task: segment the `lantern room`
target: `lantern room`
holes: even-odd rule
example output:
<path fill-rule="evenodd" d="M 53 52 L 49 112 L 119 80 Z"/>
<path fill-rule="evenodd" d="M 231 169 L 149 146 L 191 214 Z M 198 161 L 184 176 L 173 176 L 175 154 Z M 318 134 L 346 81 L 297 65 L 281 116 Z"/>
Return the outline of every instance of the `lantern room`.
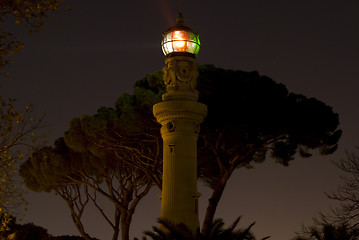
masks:
<path fill-rule="evenodd" d="M 199 35 L 192 30 L 188 27 L 184 26 L 184 19 L 180 12 L 177 18 L 177 24 L 169 29 L 163 33 L 162 41 L 161 43 L 163 52 L 166 57 L 170 57 L 176 55 L 185 55 L 193 57 L 197 55 L 199 51 L 200 45 Z"/>

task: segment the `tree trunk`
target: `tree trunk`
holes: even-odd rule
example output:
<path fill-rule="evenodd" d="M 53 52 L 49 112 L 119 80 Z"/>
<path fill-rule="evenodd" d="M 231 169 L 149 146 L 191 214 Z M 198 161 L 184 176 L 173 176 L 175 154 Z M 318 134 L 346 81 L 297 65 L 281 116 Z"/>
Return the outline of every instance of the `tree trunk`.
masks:
<path fill-rule="evenodd" d="M 117 228 L 118 229 L 114 229 L 112 240 L 118 240 L 119 233 L 119 229 Z"/>
<path fill-rule="evenodd" d="M 132 218 L 133 213 L 132 213 L 126 209 L 122 214 L 120 226 L 121 228 L 121 240 L 129 240 L 129 235 L 130 225 Z"/>
<path fill-rule="evenodd" d="M 120 226 L 119 228 L 120 222 L 120 220 L 122 215 L 122 211 L 116 207 L 114 217 L 114 221 L 112 226 L 113 230 L 112 240 L 118 240 L 120 231 Z"/>
<path fill-rule="evenodd" d="M 92 239 L 85 231 L 82 223 L 80 223 L 82 222 L 78 220 L 74 220 L 76 226 L 81 236 L 86 240 L 90 240 Z"/>
<path fill-rule="evenodd" d="M 213 190 L 212 194 L 208 201 L 208 204 L 204 220 L 202 226 L 201 233 L 205 238 L 206 239 L 210 233 L 212 224 L 213 222 L 215 213 L 219 202 L 223 193 L 228 180 L 230 177 L 233 171 L 231 170 L 227 170 L 220 178 L 215 187 Z"/>
<path fill-rule="evenodd" d="M 82 237 L 86 240 L 91 240 L 92 238 L 86 233 L 83 225 L 80 218 L 77 214 L 73 208 L 73 205 L 71 201 L 67 201 L 68 204 L 70 208 L 71 212 L 71 217 L 75 225 Z"/>

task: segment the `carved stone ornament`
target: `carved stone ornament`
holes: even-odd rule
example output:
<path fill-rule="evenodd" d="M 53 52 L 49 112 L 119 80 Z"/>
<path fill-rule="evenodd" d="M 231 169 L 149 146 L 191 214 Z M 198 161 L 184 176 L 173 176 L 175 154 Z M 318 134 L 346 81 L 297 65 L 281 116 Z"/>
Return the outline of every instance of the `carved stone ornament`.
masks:
<path fill-rule="evenodd" d="M 198 73 L 198 64 L 192 58 L 186 57 L 177 57 L 175 58 L 167 58 L 165 67 L 163 69 L 164 75 L 163 77 L 167 92 L 180 91 L 186 91 L 197 92 L 196 88 Z"/>

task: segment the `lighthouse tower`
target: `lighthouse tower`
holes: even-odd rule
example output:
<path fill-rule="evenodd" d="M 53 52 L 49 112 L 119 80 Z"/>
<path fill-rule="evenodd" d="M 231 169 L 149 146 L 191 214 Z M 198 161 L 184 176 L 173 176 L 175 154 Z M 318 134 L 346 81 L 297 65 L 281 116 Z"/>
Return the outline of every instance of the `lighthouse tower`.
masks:
<path fill-rule="evenodd" d="M 184 25 L 184 19 L 180 13 L 176 25 L 163 32 L 162 49 L 166 57 L 163 70 L 164 74 L 163 79 L 166 86 L 166 92 L 162 97 L 162 102 L 158 103 L 153 106 L 153 113 L 158 122 L 162 125 L 161 130 L 161 135 L 163 139 L 163 173 L 161 211 L 161 219 L 165 219 L 175 224 L 185 224 L 194 234 L 199 230 L 198 209 L 198 202 L 199 194 L 197 190 L 197 142 L 200 125 L 207 113 L 207 106 L 198 102 L 198 92 L 196 89 L 196 82 L 198 75 L 197 69 L 198 65 L 195 58 L 199 50 L 200 44 L 198 34 Z"/>

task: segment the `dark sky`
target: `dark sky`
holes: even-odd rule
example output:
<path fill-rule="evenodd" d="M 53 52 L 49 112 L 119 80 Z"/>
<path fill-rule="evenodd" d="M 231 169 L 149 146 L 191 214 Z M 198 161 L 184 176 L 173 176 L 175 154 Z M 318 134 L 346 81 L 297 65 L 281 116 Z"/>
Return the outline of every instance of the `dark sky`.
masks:
<path fill-rule="evenodd" d="M 184 0 L 182 6 L 187 25 L 199 32 L 202 45 L 197 60 L 201 64 L 213 64 L 219 67 L 258 72 L 286 85 L 289 91 L 316 98 L 332 106 L 335 112 L 340 114 L 341 127 L 344 131 L 339 150 L 334 154 L 325 158 L 317 156 L 307 159 L 297 159 L 287 168 L 275 164 L 270 160 L 250 170 L 240 170 L 235 173 L 225 191 L 217 212 L 228 224 L 233 222 L 237 216 L 242 215 L 242 227 L 252 222 L 257 222 L 253 229 L 257 237 L 271 235 L 273 239 L 285 240 L 294 236 L 294 231 L 300 230 L 302 224 L 310 224 L 317 211 L 328 211 L 330 205 L 335 204 L 325 197 L 324 192 L 331 192 L 340 183 L 339 172 L 331 163 L 344 157 L 345 150 L 355 150 L 359 134 L 358 94 L 359 42 L 359 1 L 355 0 L 292 0 L 228 0 L 214 1 Z M 68 0 L 63 4 L 72 8 L 70 12 L 58 12 L 50 17 L 41 31 L 31 36 L 13 28 L 25 45 L 23 52 L 17 55 L 10 68 L 11 76 L 3 85 L 2 94 L 18 98 L 20 103 L 33 103 L 38 112 L 44 112 L 51 131 L 49 138 L 50 142 L 63 135 L 71 119 L 86 114 L 94 114 L 100 106 L 113 106 L 116 99 L 125 92 L 131 93 L 133 84 L 147 74 L 161 69 L 164 64 L 164 57 L 160 49 L 161 34 L 174 23 L 179 7 L 179 1 L 170 0 L 134 0 L 130 1 L 110 0 L 97 1 L 91 0 Z M 47 228 L 51 234 L 78 234 L 72 222 L 66 204 L 53 194 L 30 193 L 27 197 L 30 203 L 28 212 L 25 220 Z M 143 230 L 148 230 L 156 222 L 160 209 L 159 191 L 154 189 L 137 209 L 132 226 L 132 236 L 139 236 Z M 88 212 L 85 216 L 88 231 L 99 239 L 110 239 L 111 230 L 95 212 Z M 209 191 L 200 184 L 201 198 L 200 218 L 202 219 Z"/>

